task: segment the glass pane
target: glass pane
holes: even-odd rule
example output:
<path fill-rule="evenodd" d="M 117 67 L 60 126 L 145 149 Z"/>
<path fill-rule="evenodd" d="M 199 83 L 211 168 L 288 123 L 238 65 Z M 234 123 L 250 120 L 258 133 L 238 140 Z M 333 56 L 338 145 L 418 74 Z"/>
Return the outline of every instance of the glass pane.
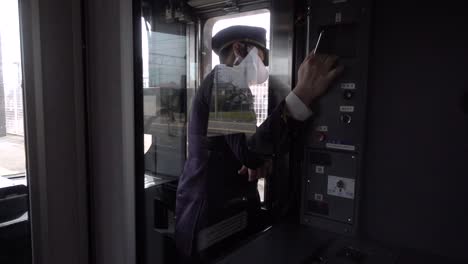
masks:
<path fill-rule="evenodd" d="M 185 25 L 166 21 L 164 17 L 148 17 L 142 20 L 143 73 L 145 148 L 146 154 L 145 167 L 148 174 L 153 175 L 178 177 L 181 173 L 185 158 L 186 122 L 186 53 L 187 45 Z"/>
<path fill-rule="evenodd" d="M 223 250 L 212 250 L 218 245 L 227 249 L 236 242 L 264 229 L 268 224 L 266 213 L 262 208 L 264 180 L 250 179 L 238 173 L 245 159 L 250 159 L 248 165 L 255 163 L 265 165 L 272 160 L 271 150 L 261 154 L 261 147 L 250 143 L 267 119 L 268 103 L 268 68 L 264 66 L 269 44 L 269 12 L 264 10 L 217 19 L 217 23 L 206 22 L 211 28 L 203 30 L 201 40 L 197 41 L 196 23 L 189 21 L 193 13 L 189 15 L 183 1 L 142 1 L 142 42 L 145 148 L 145 179 L 146 257 L 147 263 L 175 263 L 175 259 L 197 252 L 209 259 L 216 258 L 216 253 Z M 210 63 L 197 65 L 198 59 L 212 58 L 210 52 L 195 54 L 197 45 L 206 45 L 217 32 L 232 25 L 251 25 L 263 28 L 264 46 L 246 45 L 243 59 L 238 61 L 242 65 L 255 63 L 255 72 L 243 68 L 244 78 L 232 73 L 237 68 L 230 64 L 214 62 L 211 73 L 198 84 L 193 96 L 187 97 L 188 86 L 192 87 L 193 77 L 197 72 L 198 67 L 210 70 Z M 238 143 L 250 155 L 243 157 L 231 148 Z M 251 82 L 246 79 L 247 74 L 257 81 Z M 223 223 L 227 219 L 232 222 Z"/>
<path fill-rule="evenodd" d="M 0 1 L 0 8 L 0 263 L 31 263 L 30 235 L 28 217 L 28 192 L 26 174 L 26 167 L 24 131 L 24 125 L 21 48 L 20 38 L 18 2 L 14 1 Z"/>
<path fill-rule="evenodd" d="M 142 1 L 141 27 L 142 37 L 142 48 L 144 131 L 145 155 L 145 180 L 146 254 L 146 263 L 174 263 L 167 253 L 169 246 L 174 243 L 167 243 L 174 235 L 174 217 L 177 182 L 182 172 L 186 158 L 187 88 L 187 48 L 188 44 L 187 31 L 187 25 L 183 20 L 180 3 L 169 0 L 164 1 Z"/>

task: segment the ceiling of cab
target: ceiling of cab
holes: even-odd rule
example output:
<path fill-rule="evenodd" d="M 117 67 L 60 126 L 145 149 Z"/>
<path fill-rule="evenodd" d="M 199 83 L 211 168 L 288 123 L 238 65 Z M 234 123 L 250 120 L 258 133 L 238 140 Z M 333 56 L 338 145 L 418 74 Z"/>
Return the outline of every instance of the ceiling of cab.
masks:
<path fill-rule="evenodd" d="M 194 12 L 203 18 L 207 18 L 229 14 L 248 11 L 265 8 L 268 8 L 270 4 L 270 0 L 188 0 L 187 4 L 193 8 Z"/>

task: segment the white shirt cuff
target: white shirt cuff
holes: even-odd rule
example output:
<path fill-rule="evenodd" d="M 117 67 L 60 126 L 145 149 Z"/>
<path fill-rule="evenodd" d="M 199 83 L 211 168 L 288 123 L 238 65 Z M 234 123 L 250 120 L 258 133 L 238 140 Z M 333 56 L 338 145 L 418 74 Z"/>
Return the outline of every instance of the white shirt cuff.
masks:
<path fill-rule="evenodd" d="M 288 108 L 289 112 L 294 119 L 301 121 L 303 121 L 309 118 L 313 113 L 302 101 L 295 93 L 291 91 L 288 95 L 285 100 L 286 107 Z"/>

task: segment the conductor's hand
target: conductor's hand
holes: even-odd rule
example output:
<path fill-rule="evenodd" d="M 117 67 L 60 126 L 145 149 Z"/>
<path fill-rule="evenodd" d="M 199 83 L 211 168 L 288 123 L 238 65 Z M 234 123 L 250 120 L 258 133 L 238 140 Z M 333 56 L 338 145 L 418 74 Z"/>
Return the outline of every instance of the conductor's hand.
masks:
<path fill-rule="evenodd" d="M 250 169 L 248 168 L 244 165 L 238 172 L 238 174 L 243 175 L 247 174 L 248 172 L 248 179 L 249 181 L 253 181 L 259 179 L 264 178 L 271 174 L 272 170 L 272 161 L 270 160 L 266 160 L 263 165 L 256 169 Z"/>
<path fill-rule="evenodd" d="M 314 54 L 311 52 L 305 59 L 301 65 L 298 72 L 298 81 L 296 86 L 293 91 L 307 106 L 311 106 L 312 102 L 319 97 L 328 89 L 330 85 L 343 70 L 343 66 L 335 67 L 339 58 L 335 55 L 319 54 Z"/>

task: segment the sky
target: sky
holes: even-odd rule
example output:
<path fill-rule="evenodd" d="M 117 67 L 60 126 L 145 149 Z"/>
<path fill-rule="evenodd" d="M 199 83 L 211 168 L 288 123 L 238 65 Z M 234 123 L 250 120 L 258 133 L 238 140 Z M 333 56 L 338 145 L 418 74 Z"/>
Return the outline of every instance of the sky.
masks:
<path fill-rule="evenodd" d="M 3 81 L 7 84 L 18 84 L 18 70 L 21 66 L 21 52 L 19 26 L 19 22 L 18 1 L 12 0 L 0 0 L 0 28 L 1 48 L 3 71 Z"/>

